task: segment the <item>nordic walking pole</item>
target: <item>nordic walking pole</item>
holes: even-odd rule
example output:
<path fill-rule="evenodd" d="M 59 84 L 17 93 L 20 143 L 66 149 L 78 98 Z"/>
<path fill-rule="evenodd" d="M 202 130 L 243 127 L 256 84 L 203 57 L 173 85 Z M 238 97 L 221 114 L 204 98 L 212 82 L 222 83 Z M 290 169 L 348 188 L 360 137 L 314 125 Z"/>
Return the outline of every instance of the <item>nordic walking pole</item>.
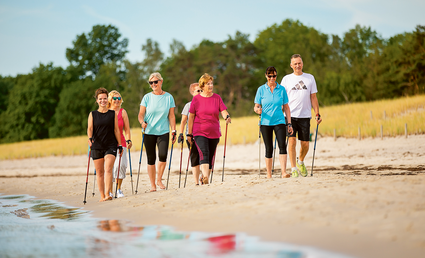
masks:
<path fill-rule="evenodd" d="M 174 142 L 172 145 L 170 156 L 169 168 L 168 172 L 167 181 L 166 190 L 168 190 L 168 187 L 170 172 L 172 157 L 173 149 Z"/>
<path fill-rule="evenodd" d="M 137 194 L 138 190 L 137 191 L 138 187 L 139 178 L 141 163 L 143 150 L 144 138 L 144 128 L 142 131 L 142 143 L 140 153 L 139 163 L 138 174 L 137 178 L 136 187 L 135 194 Z"/>
<path fill-rule="evenodd" d="M 259 124 L 258 122 L 259 130 L 259 178 L 261 175 L 261 113 L 259 116 Z"/>
<path fill-rule="evenodd" d="M 190 149 L 188 159 L 186 173 L 185 178 L 184 187 L 185 189 L 187 178 L 189 165 L 190 155 L 191 155 L 192 147 L 190 146 L 189 145 Z"/>
<path fill-rule="evenodd" d="M 120 155 L 119 158 L 119 163 L 117 171 L 116 185 L 115 198 L 117 198 L 117 193 L 118 183 L 119 177 L 119 173 L 121 169 L 120 165 L 121 161 L 121 159 L 122 155 L 121 155 L 123 150 L 121 148 L 121 151 L 118 151 L 118 155 Z"/>
<path fill-rule="evenodd" d="M 181 181 L 182 167 L 182 163 L 183 147 L 183 141 L 181 144 L 181 152 L 180 165 L 179 180 L 179 189 L 181 185 Z"/>
<path fill-rule="evenodd" d="M 130 149 L 128 149 L 129 160 L 130 170 L 131 182 L 132 190 L 132 194 L 134 194 L 133 184 L 132 171 L 131 160 Z"/>
<path fill-rule="evenodd" d="M 316 145 L 318 130 L 319 124 L 317 124 L 315 139 L 314 148 L 313 154 L 312 167 L 311 172 L 311 176 L 313 176 L 313 170 L 314 160 Z"/>
<path fill-rule="evenodd" d="M 86 203 L 86 197 L 87 193 L 88 179 L 89 170 L 90 160 L 91 153 L 91 149 L 89 146 L 88 162 L 87 171 L 86 181 L 85 190 L 84 200 L 83 202 L 85 206 Z"/>
<path fill-rule="evenodd" d="M 273 154 L 272 169 L 272 176 L 274 172 L 275 155 L 276 149 L 277 137 L 275 136 L 274 150 Z"/>
<path fill-rule="evenodd" d="M 210 183 L 212 183 L 213 175 L 214 167 L 215 163 L 216 153 L 217 147 L 214 154 L 214 155 L 212 159 L 214 159 L 212 161 L 212 165 L 211 176 Z"/>
<path fill-rule="evenodd" d="M 227 134 L 228 124 L 226 121 L 226 125 L 225 140 L 224 150 L 223 159 L 223 163 L 222 178 L 222 182 L 224 182 L 224 175 L 225 159 L 226 148 L 227 140 Z"/>
<path fill-rule="evenodd" d="M 96 168 L 94 171 L 94 179 L 93 190 L 92 195 L 94 198 L 95 194 L 95 190 L 96 178 Z"/>

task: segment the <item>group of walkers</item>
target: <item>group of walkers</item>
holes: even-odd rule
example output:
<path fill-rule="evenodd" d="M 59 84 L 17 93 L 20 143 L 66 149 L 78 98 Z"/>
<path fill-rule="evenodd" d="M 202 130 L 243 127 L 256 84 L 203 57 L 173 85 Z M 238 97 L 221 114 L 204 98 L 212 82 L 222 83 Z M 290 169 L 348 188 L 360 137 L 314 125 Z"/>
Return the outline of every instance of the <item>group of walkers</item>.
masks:
<path fill-rule="evenodd" d="M 185 135 L 189 150 L 192 169 L 195 185 L 208 184 L 215 157 L 216 150 L 221 134 L 219 119 L 220 114 L 227 124 L 232 122 L 226 106 L 220 96 L 214 92 L 214 78 L 206 73 L 201 76 L 198 83 L 194 83 L 189 86 L 189 92 L 193 97 L 192 101 L 186 104 L 182 111 L 182 119 L 177 138 L 174 97 L 162 89 L 163 79 L 160 73 L 151 73 L 148 82 L 153 92 L 145 94 L 141 102 L 138 117 L 143 133 L 143 141 L 147 158 L 147 169 L 150 181 L 150 192 L 166 188 L 162 182 L 162 177 L 165 170 L 171 132 L 171 142 L 183 144 Z M 265 74 L 267 82 L 258 88 L 255 98 L 254 112 L 260 115 L 260 130 L 264 140 L 266 151 L 265 158 L 268 179 L 272 176 L 273 136 L 274 130 L 279 147 L 279 160 L 281 164 L 282 178 L 291 177 L 286 171 L 287 153 L 285 140 L 288 132 L 289 140 L 288 149 L 293 177 L 308 175 L 303 161 L 308 151 L 310 131 L 311 106 L 315 111 L 317 124 L 321 122 L 316 94 L 318 90 L 313 76 L 302 72 L 303 65 L 301 55 L 292 55 L 290 65 L 295 72 L 284 77 L 280 85 L 276 82 L 277 70 L 273 67 L 268 67 Z M 118 197 L 124 197 L 121 187 L 122 181 L 125 177 L 128 161 L 127 154 L 132 146 L 128 114 L 122 107 L 123 99 L 119 92 L 114 90 L 110 92 L 103 88 L 99 88 L 95 93 L 95 98 L 99 108 L 89 114 L 87 134 L 89 138 L 90 152 L 95 166 L 97 182 L 102 201 L 112 200 L 113 196 L 112 184 L 114 179 L 118 178 L 116 192 Z M 295 161 L 296 154 L 295 149 L 296 141 L 295 137 L 297 133 L 301 144 L 299 159 Z M 157 154 L 158 149 L 158 162 L 156 162 Z"/>

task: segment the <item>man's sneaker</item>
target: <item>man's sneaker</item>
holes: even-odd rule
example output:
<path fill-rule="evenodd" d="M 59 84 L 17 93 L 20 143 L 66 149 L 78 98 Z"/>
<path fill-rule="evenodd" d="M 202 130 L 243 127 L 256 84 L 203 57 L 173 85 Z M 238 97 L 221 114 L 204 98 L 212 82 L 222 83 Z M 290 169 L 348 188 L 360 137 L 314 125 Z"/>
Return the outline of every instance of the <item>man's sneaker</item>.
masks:
<path fill-rule="evenodd" d="M 296 163 L 297 168 L 300 172 L 301 176 L 306 177 L 308 174 L 306 167 L 304 163 L 303 164 L 299 164 L 298 161 L 298 159 Z"/>
<path fill-rule="evenodd" d="M 124 197 L 124 195 L 121 189 L 118 189 L 117 193 L 117 197 L 120 198 Z"/>
<path fill-rule="evenodd" d="M 298 171 L 298 169 L 294 169 L 293 171 L 292 169 L 292 177 L 298 177 L 299 176 Z"/>

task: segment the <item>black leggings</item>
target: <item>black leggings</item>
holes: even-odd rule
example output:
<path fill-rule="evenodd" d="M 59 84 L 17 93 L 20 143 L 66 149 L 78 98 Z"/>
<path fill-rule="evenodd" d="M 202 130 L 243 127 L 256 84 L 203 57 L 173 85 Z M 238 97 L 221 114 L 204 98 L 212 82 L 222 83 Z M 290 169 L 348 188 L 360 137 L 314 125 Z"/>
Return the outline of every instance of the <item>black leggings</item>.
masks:
<path fill-rule="evenodd" d="M 214 139 L 210 139 L 203 136 L 194 136 L 195 143 L 198 150 L 200 162 L 201 166 L 203 164 L 209 164 L 209 169 L 213 168 L 212 167 L 213 158 L 215 154 L 216 149 L 219 142 L 219 138 Z"/>
<path fill-rule="evenodd" d="M 279 147 L 279 154 L 287 154 L 285 138 L 286 138 L 286 125 L 284 124 L 278 124 L 280 125 L 269 126 L 265 125 L 261 125 L 261 131 L 265 145 L 266 150 L 265 157 L 268 158 L 272 158 L 273 156 L 273 131 L 274 131 L 277 138 L 277 140 Z"/>
<path fill-rule="evenodd" d="M 145 134 L 144 137 L 144 143 L 147 156 L 147 161 L 148 165 L 155 165 L 156 159 L 156 154 L 155 147 L 157 144 L 158 148 L 158 157 L 160 162 L 166 162 L 168 152 L 169 140 L 169 133 L 165 133 L 167 134 L 159 135 L 151 135 Z"/>
<path fill-rule="evenodd" d="M 200 164 L 199 158 L 199 154 L 196 146 L 194 142 L 192 146 L 193 147 L 192 150 L 189 143 L 186 139 L 186 142 L 188 146 L 190 153 L 191 168 L 192 167 L 199 166 Z"/>

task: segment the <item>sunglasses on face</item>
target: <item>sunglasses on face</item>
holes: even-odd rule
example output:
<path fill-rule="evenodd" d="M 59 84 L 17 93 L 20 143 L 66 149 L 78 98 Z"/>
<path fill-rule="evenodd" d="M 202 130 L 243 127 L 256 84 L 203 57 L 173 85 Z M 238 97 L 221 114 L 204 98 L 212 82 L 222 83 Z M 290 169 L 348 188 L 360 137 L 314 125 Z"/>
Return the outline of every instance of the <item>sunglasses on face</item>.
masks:
<path fill-rule="evenodd" d="M 267 75 L 268 78 L 276 78 L 278 76 L 276 75 Z"/>
<path fill-rule="evenodd" d="M 199 93 L 203 91 L 201 90 L 195 90 L 195 92 Z"/>
<path fill-rule="evenodd" d="M 111 99 L 116 100 L 121 100 L 121 97 L 114 97 Z"/>
<path fill-rule="evenodd" d="M 151 85 L 154 84 L 158 84 L 159 80 L 155 80 L 157 81 L 149 81 L 150 86 Z"/>

